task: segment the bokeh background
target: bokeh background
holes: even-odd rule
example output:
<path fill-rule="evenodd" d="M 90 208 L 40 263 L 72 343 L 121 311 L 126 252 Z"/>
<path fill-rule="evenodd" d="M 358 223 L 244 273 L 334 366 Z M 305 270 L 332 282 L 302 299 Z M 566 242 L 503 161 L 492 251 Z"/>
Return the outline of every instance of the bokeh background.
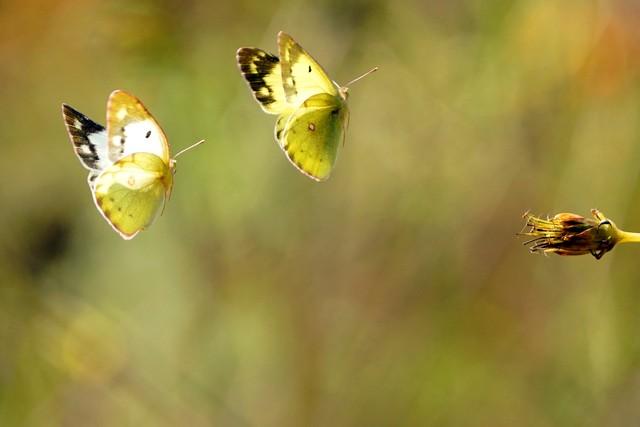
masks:
<path fill-rule="evenodd" d="M 633 0 L 289 1 L 13 0 L 0 2 L 0 106 L 0 426 L 628 426 L 640 423 L 640 248 L 620 246 L 603 258 L 530 255 L 517 236 L 527 209 L 543 215 L 566 211 L 587 215 L 596 206 L 625 229 L 640 232 L 640 4 Z M 155 224 L 132 241 L 123 241 L 97 213 L 86 185 L 86 173 L 74 155 L 61 120 L 60 103 L 66 102 L 103 124 L 107 95 L 118 87 L 138 95 L 163 126 L 175 151 L 203 137 L 208 143 L 180 158 L 172 200 Z M 352 86 L 350 129 L 332 178 L 320 185 L 293 169 L 271 137 L 275 118 L 262 113 L 236 69 L 234 54 L 239 46 L 258 46 L 274 53 L 279 29 L 290 33 L 342 84 L 376 65 L 381 71 Z"/>

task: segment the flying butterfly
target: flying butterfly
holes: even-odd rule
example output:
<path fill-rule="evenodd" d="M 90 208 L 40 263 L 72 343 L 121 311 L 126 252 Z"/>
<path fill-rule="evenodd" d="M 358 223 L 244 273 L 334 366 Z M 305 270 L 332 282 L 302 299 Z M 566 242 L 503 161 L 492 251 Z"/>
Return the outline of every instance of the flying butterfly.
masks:
<path fill-rule="evenodd" d="M 289 35 L 281 31 L 278 35 L 278 43 L 279 57 L 257 48 L 244 47 L 237 50 L 236 57 L 241 73 L 249 85 L 257 102 L 266 113 L 278 115 L 275 127 L 275 139 L 291 163 L 301 172 L 315 181 L 324 181 L 328 179 L 335 164 L 339 146 L 344 140 L 349 117 L 347 102 L 349 85 L 378 69 L 376 67 L 344 86 L 339 85 L 330 79 L 322 67 Z"/>
<path fill-rule="evenodd" d="M 129 240 L 152 224 L 158 213 L 162 211 L 171 194 L 176 162 L 175 158 L 186 151 L 204 142 L 200 141 L 171 157 L 169 144 L 161 127 L 144 106 L 136 97 L 122 90 L 115 90 L 110 94 L 107 104 L 107 128 L 103 127 L 68 105 L 62 103 L 62 112 L 66 128 L 75 152 L 83 166 L 89 170 L 88 182 L 93 198 L 98 210 L 105 219 L 122 238 Z"/>

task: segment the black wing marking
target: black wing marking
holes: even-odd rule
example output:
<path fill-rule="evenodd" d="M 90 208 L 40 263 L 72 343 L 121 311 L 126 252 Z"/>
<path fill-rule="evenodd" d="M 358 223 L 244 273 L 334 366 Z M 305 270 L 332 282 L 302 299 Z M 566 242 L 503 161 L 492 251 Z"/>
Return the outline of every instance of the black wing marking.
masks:
<path fill-rule="evenodd" d="M 265 112 L 275 114 L 279 114 L 288 108 L 283 86 L 282 83 L 282 74 L 280 64 L 278 57 L 256 48 L 239 48 L 236 54 L 237 63 L 243 76 L 248 83 L 256 100 L 258 101 Z"/>
<path fill-rule="evenodd" d="M 107 148 L 107 136 L 106 129 L 71 107 L 67 104 L 63 104 L 62 109 L 65 125 L 76 154 L 82 163 L 87 169 L 101 171 L 112 163 L 108 160 Z"/>

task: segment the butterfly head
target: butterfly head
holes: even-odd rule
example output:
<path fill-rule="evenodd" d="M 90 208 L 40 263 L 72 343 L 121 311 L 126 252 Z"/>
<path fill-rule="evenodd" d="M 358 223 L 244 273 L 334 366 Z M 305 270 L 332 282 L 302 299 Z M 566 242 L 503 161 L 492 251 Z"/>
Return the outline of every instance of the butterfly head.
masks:
<path fill-rule="evenodd" d="M 349 88 L 348 86 L 344 86 L 342 87 L 338 87 L 339 94 L 341 98 L 345 101 L 347 101 L 348 100 L 349 92 L 348 93 Z"/>

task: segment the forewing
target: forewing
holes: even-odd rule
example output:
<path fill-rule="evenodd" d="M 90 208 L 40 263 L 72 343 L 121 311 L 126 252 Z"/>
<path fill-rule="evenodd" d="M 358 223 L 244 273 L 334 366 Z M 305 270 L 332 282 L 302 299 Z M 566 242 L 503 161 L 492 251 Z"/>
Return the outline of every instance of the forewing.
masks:
<path fill-rule="evenodd" d="M 107 136 L 106 129 L 70 106 L 66 104 L 62 104 L 62 111 L 63 117 L 67 131 L 75 152 L 84 167 L 92 171 L 100 171 L 106 168 L 112 163 L 109 159 L 107 144 Z"/>
<path fill-rule="evenodd" d="M 321 181 L 328 179 L 336 161 L 338 149 L 344 138 L 348 116 L 347 105 L 335 97 L 328 94 L 320 94 L 310 97 L 288 120 L 279 142 L 290 161 L 302 172 L 314 180 Z"/>
<path fill-rule="evenodd" d="M 278 57 L 256 48 L 245 48 L 238 49 L 236 56 L 238 65 L 243 76 L 248 83 L 256 100 L 264 111 L 271 114 L 279 114 L 289 107 L 288 105 L 282 82 L 282 75 L 280 63 Z"/>
<path fill-rule="evenodd" d="M 109 155 L 110 159 L 114 162 L 133 153 L 152 153 L 159 157 L 168 165 L 170 160 L 169 145 L 163 131 L 157 122 L 140 101 L 136 97 L 121 90 L 116 90 L 110 94 L 107 106 L 107 124 Z"/>
<path fill-rule="evenodd" d="M 278 34 L 278 42 L 280 59 L 282 70 L 282 78 L 284 90 L 287 99 L 290 104 L 297 106 L 310 97 L 320 93 L 327 93 L 334 96 L 338 96 L 338 88 L 319 64 L 289 35 L 281 31 Z"/>
<path fill-rule="evenodd" d="M 136 153 L 127 156 L 117 161 L 96 178 L 95 184 L 94 199 L 99 210 L 108 223 L 125 239 L 131 239 L 139 232 L 150 226 L 163 207 L 172 185 L 172 173 L 162 159 L 153 154 L 145 153 Z"/>

